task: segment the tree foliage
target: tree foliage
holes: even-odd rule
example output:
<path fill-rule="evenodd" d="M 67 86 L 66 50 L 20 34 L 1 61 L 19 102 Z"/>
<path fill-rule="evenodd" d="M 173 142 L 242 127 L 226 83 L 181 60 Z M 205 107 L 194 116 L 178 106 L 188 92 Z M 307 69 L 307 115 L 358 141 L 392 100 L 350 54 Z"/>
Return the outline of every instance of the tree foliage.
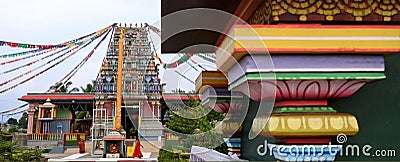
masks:
<path fill-rule="evenodd" d="M 12 125 L 8 130 L 9 134 L 10 133 L 18 132 L 18 126 L 14 125 Z"/>
<path fill-rule="evenodd" d="M 185 91 L 179 88 L 174 89 L 176 90 L 172 90 L 172 92 L 177 93 L 187 93 Z"/>
<path fill-rule="evenodd" d="M 89 82 L 86 86 L 86 87 L 81 86 L 80 89 L 81 87 L 82 92 L 94 92 L 94 86 L 90 83 Z"/>
<path fill-rule="evenodd" d="M 166 122 L 167 127 L 172 130 L 180 133 L 189 134 L 194 134 L 197 129 L 203 132 L 207 132 L 214 128 L 217 121 L 223 120 L 224 114 L 217 113 L 209 107 L 202 106 L 200 101 L 192 98 L 190 98 L 186 106 L 182 108 L 178 106 L 174 108 L 178 111 L 167 111 L 167 115 L 172 116 L 172 119 Z"/>
<path fill-rule="evenodd" d="M 166 123 L 167 128 L 173 131 L 188 135 L 188 136 L 176 134 L 180 137 L 181 146 L 178 147 L 179 149 L 167 145 L 163 147 L 160 151 L 159 161 L 164 161 L 168 158 L 174 157 L 178 157 L 182 154 L 188 153 L 193 145 L 209 148 L 224 153 L 228 152 L 226 144 L 224 143 L 222 135 L 216 133 L 213 129 L 218 121 L 224 120 L 225 114 L 221 114 L 216 112 L 209 107 L 205 106 L 202 106 L 200 101 L 196 99 L 190 98 L 185 107 L 175 106 L 174 111 L 167 111 L 166 115 L 172 116 Z M 172 149 L 176 151 L 172 152 L 168 152 Z M 176 153 L 181 152 L 183 153 Z"/>
<path fill-rule="evenodd" d="M 18 148 L 15 142 L 12 142 L 12 135 L 13 134 L 0 131 L 0 152 L 1 150 L 0 157 L 0 161 L 27 161 L 39 161 L 43 158 L 41 150 L 35 149 L 28 149 Z"/>
<path fill-rule="evenodd" d="M 18 122 L 18 126 L 23 129 L 27 129 L 28 123 L 28 114 L 25 112 L 24 112 Z"/>
<path fill-rule="evenodd" d="M 11 119 L 10 117 L 7 121 L 7 124 L 14 125 L 18 125 L 18 123 L 17 119 L 11 117 Z"/>
<path fill-rule="evenodd" d="M 74 92 L 79 92 L 79 88 L 73 87 L 75 88 L 69 89 L 72 87 L 70 87 L 72 84 L 72 82 L 70 81 L 64 84 L 60 82 L 54 83 L 56 84 L 52 86 L 51 85 L 49 89 L 54 91 L 55 92 L 69 92 L 67 93 Z"/>

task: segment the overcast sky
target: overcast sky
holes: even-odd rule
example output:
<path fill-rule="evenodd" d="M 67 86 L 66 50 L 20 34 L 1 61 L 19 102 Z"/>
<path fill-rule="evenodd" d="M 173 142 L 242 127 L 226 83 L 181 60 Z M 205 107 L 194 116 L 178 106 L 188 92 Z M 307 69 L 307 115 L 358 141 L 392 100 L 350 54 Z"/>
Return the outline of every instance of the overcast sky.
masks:
<path fill-rule="evenodd" d="M 56 44 L 82 36 L 98 30 L 113 23 L 148 23 L 160 27 L 161 4 L 160 0 L 56 0 L 1 0 L 0 13 L 0 40 L 26 43 L 43 44 Z M 44 92 L 52 85 L 59 80 L 82 60 L 100 39 L 99 39 L 58 66 L 25 84 L 5 93 L 0 94 L 0 111 L 7 110 L 25 103 L 17 100 L 17 99 L 28 92 Z M 76 87 L 83 86 L 95 79 L 99 70 L 102 60 L 106 53 L 107 40 L 96 51 L 92 57 L 71 80 L 74 83 L 72 87 Z M 41 61 L 31 67 L 22 69 L 5 75 L 0 75 L 1 82 L 41 65 L 45 61 Z M 188 65 L 182 65 L 177 70 L 184 73 L 194 81 L 199 72 L 195 70 Z M 0 73 L 15 66 L 35 60 L 44 56 L 34 57 L 34 58 L 0 67 Z M 164 82 L 173 81 L 179 76 L 171 70 L 165 72 L 167 77 L 160 76 Z M 4 54 L 27 50 L 5 47 L 3 45 L 0 49 L 0 55 Z M 42 68 L 16 81 L 0 87 L 1 90 L 17 83 L 39 72 L 45 68 Z M 194 89 L 194 85 L 184 80 L 180 80 L 180 88 L 188 91 Z M 162 60 L 166 62 L 172 61 L 177 58 L 176 55 L 162 55 Z M 207 67 L 212 68 L 212 65 L 198 58 L 193 58 L 201 64 L 208 64 Z M 159 38 L 153 34 L 152 39 L 159 45 Z M 167 92 L 175 88 L 167 85 Z M 11 59 L 0 59 L 0 63 Z M 164 74 L 164 70 L 160 73 Z"/>

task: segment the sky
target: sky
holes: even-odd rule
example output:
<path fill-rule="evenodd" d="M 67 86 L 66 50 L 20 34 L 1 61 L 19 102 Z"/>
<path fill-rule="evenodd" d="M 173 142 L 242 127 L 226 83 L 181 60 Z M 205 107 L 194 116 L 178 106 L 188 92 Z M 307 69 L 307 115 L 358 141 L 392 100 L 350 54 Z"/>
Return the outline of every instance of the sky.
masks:
<path fill-rule="evenodd" d="M 111 1 L 107 0 L 1 0 L 0 12 L 0 40 L 24 43 L 41 44 L 57 44 L 89 34 L 114 23 L 130 24 L 143 23 L 152 24 L 160 28 L 161 0 L 115 0 Z M 59 80 L 81 61 L 97 43 L 100 39 L 96 41 L 56 67 L 28 82 L 27 83 L 0 95 L 0 111 L 8 110 L 25 103 L 17 99 L 29 92 L 43 92 Z M 76 75 L 71 80 L 73 83 L 72 87 L 78 87 L 83 86 L 95 79 L 100 68 L 102 60 L 105 55 L 109 36 Z M 194 69 L 190 65 L 184 64 L 176 69 L 170 70 L 160 70 L 160 76 L 163 82 L 174 82 L 178 76 L 173 70 L 176 70 L 195 80 L 201 68 Z M 166 92 L 178 88 L 189 91 L 194 89 L 194 85 L 184 79 L 180 79 L 179 86 L 166 84 Z M 31 67 L 21 69 L 11 73 L 0 75 L 0 82 L 1 82 L 41 65 L 45 61 L 41 61 Z M 44 55 L 27 60 L 2 66 L 0 66 L 0 72 L 1 72 L 28 62 L 33 61 Z M 2 46 L 0 49 L 0 55 L 27 50 Z M 180 57 L 175 54 L 162 54 L 161 59 L 165 62 L 172 62 Z M 44 69 L 45 68 L 41 68 L 24 77 L 4 86 L 0 86 L 0 90 L 13 85 Z M 160 54 L 160 38 L 153 33 L 151 37 L 156 46 L 156 51 Z M 213 65 L 199 58 L 192 58 L 206 68 L 213 69 Z M 6 61 L 11 59 L 0 58 L 0 62 Z"/>

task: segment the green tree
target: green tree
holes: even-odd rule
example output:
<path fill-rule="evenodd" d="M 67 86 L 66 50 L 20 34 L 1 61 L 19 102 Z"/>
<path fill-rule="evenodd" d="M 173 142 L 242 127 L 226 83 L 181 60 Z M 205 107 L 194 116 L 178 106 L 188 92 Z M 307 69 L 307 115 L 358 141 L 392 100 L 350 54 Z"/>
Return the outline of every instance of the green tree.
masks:
<path fill-rule="evenodd" d="M 7 121 L 7 124 L 14 125 L 18 125 L 18 123 L 17 119 L 11 117 L 11 119 L 10 117 Z"/>
<path fill-rule="evenodd" d="M 0 161 L 19 161 L 23 162 L 28 161 L 41 161 L 43 157 L 42 155 L 42 151 L 37 149 L 26 149 L 17 147 L 16 143 L 12 141 L 12 137 L 13 137 L 11 133 L 0 131 L 0 152 L 1 150 L 0 157 Z"/>
<path fill-rule="evenodd" d="M 174 111 L 167 111 L 166 114 L 172 117 L 166 123 L 167 128 L 175 132 L 186 134 L 192 134 L 188 136 L 180 136 L 181 143 L 180 152 L 184 154 L 190 152 L 190 148 L 194 145 L 213 149 L 220 152 L 224 153 L 228 152 L 226 144 L 224 143 L 222 135 L 218 134 L 212 130 L 217 122 L 223 120 L 226 114 L 221 114 L 216 112 L 207 106 L 202 106 L 200 101 L 196 99 L 190 98 L 185 107 L 176 106 Z M 164 161 L 173 157 L 181 157 L 175 150 L 173 153 L 168 151 L 173 147 L 166 145 L 160 151 L 159 161 Z"/>
<path fill-rule="evenodd" d="M 51 90 L 55 92 L 59 92 L 59 88 L 61 87 L 63 83 L 59 82 L 56 82 L 55 84 L 49 87 L 49 90 Z"/>
<path fill-rule="evenodd" d="M 20 128 L 27 129 L 28 123 L 28 114 L 25 112 L 24 112 L 18 122 L 18 125 Z"/>
<path fill-rule="evenodd" d="M 187 93 L 185 91 L 180 89 L 181 88 L 177 88 L 174 90 L 172 90 L 172 92 L 177 93 Z"/>
<path fill-rule="evenodd" d="M 86 86 L 86 87 L 81 86 L 80 89 L 81 87 L 82 92 L 94 92 L 94 86 L 90 83 L 89 82 Z"/>
<path fill-rule="evenodd" d="M 16 125 L 12 125 L 8 130 L 9 134 L 10 133 L 18 132 L 18 127 Z"/>
<path fill-rule="evenodd" d="M 187 107 L 181 108 L 180 106 L 176 106 L 177 111 L 173 112 L 174 111 L 167 111 L 167 115 L 172 115 L 172 120 L 167 121 L 167 127 L 172 130 L 176 131 L 180 133 L 190 134 L 194 134 L 196 129 L 198 129 L 203 132 L 206 132 L 210 130 L 215 127 L 216 122 L 224 119 L 225 114 L 218 113 L 213 110 L 207 106 L 202 106 L 200 101 L 191 97 L 187 103 L 186 102 Z"/>
<path fill-rule="evenodd" d="M 58 82 L 54 85 L 52 87 L 51 85 L 49 89 L 54 91 L 55 92 L 69 92 L 67 93 L 74 92 L 79 92 L 79 88 L 73 87 L 75 88 L 70 89 L 70 87 L 72 84 L 72 82 L 70 81 L 64 84 L 60 82 Z"/>

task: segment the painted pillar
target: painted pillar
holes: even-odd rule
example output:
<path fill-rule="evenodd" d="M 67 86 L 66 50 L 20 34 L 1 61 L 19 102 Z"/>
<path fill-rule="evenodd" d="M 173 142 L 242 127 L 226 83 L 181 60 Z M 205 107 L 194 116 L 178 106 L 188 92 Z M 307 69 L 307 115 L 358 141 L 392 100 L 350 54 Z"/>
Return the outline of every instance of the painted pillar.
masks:
<path fill-rule="evenodd" d="M 41 122 L 38 120 L 36 120 L 36 131 L 34 132 L 39 133 L 41 132 Z"/>
<path fill-rule="evenodd" d="M 152 117 L 154 120 L 155 114 L 155 110 L 156 106 L 154 101 L 153 101 L 151 106 L 152 112 Z"/>
<path fill-rule="evenodd" d="M 35 105 L 33 104 L 29 104 L 29 107 L 27 111 L 28 113 L 28 123 L 27 132 L 28 134 L 32 134 L 33 133 L 34 121 L 34 114 L 36 110 L 35 109 Z"/>
<path fill-rule="evenodd" d="M 124 46 L 124 32 L 123 28 L 119 28 L 121 29 L 120 39 L 119 37 L 118 45 L 119 49 L 118 58 L 118 71 L 117 76 L 118 74 L 117 83 L 117 98 L 115 110 L 115 125 L 114 127 L 118 129 L 121 127 L 121 113 L 122 95 L 122 70 Z"/>

